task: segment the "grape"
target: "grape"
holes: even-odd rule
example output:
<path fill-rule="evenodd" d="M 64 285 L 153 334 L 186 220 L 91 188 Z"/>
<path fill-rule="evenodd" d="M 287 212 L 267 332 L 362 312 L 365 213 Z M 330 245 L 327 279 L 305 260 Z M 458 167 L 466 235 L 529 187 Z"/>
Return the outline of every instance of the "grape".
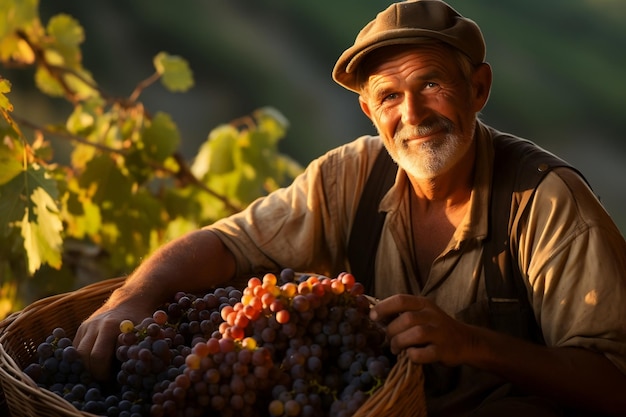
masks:
<path fill-rule="evenodd" d="M 132 321 L 130 320 L 123 320 L 120 324 L 120 329 L 121 333 L 131 333 L 134 329 L 134 325 Z"/>
<path fill-rule="evenodd" d="M 64 338 L 66 335 L 65 331 L 63 328 L 57 327 L 52 332 L 52 336 L 57 340 Z"/>
<path fill-rule="evenodd" d="M 343 273 L 334 278 L 304 274 L 297 277 L 293 270 L 286 268 L 278 274 L 269 273 L 249 279 L 245 288 L 219 287 L 201 295 L 179 292 L 136 325 L 130 320 L 122 320 L 115 353 L 115 379 L 104 384 L 96 383 L 86 370 L 78 353 L 62 328 L 57 328 L 37 346 L 35 362 L 25 367 L 23 371 L 39 385 L 63 397 L 81 411 L 116 417 L 158 417 L 215 415 L 220 417 L 239 416 L 245 417 L 332 416 L 352 415 L 385 379 L 394 363 L 384 346 L 385 336 L 383 329 L 369 319 L 369 301 L 363 295 L 363 287 L 351 274 Z"/>

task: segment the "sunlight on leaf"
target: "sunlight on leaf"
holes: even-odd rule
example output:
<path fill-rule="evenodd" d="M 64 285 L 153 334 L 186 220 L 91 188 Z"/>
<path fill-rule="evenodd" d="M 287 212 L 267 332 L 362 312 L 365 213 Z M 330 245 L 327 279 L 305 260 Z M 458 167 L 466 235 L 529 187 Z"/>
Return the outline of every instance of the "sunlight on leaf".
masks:
<path fill-rule="evenodd" d="M 164 52 L 161 52 L 155 56 L 153 61 L 156 70 L 162 77 L 161 79 L 163 84 L 169 91 L 176 92 L 184 92 L 190 89 L 194 85 L 193 75 L 186 60 L 178 56 L 170 55 Z"/>
<path fill-rule="evenodd" d="M 62 262 L 61 255 L 61 251 L 63 240 L 61 234 L 63 227 L 56 204 L 49 194 L 42 187 L 37 187 L 31 194 L 30 198 L 33 204 L 30 210 L 26 210 L 22 221 L 21 234 L 24 239 L 24 243 L 28 256 L 28 269 L 30 273 L 34 273 L 45 263 L 56 269 L 60 268 Z"/>
<path fill-rule="evenodd" d="M 0 109 L 8 111 L 13 111 L 13 105 L 9 101 L 8 97 L 4 94 L 11 92 L 11 84 L 9 80 L 0 77 Z"/>
<path fill-rule="evenodd" d="M 54 16 L 50 19 L 47 28 L 48 33 L 56 39 L 56 45 L 78 46 L 83 42 L 85 38 L 83 29 L 76 19 L 69 15 L 63 13 Z"/>
<path fill-rule="evenodd" d="M 209 173 L 216 174 L 221 174 L 232 171 L 234 168 L 233 155 L 235 151 L 236 142 L 239 135 L 238 129 L 229 124 L 216 127 L 212 130 L 209 135 L 206 142 L 202 144 L 196 157 L 191 167 L 191 171 L 199 178 L 202 178 Z"/>
<path fill-rule="evenodd" d="M 38 67 L 35 73 L 35 81 L 37 86 L 43 93 L 48 95 L 52 97 L 61 97 L 64 95 L 64 91 L 62 87 L 59 83 L 46 69 L 42 67 Z"/>

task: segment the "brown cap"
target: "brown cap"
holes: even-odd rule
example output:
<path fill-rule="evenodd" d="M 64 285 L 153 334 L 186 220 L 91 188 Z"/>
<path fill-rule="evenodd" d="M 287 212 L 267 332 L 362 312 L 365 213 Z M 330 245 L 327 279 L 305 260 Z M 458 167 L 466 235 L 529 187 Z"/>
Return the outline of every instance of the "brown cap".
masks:
<path fill-rule="evenodd" d="M 467 55 L 475 65 L 484 62 L 486 51 L 485 42 L 479 27 L 475 22 L 462 16 L 446 3 L 440 0 L 407 0 L 393 4 L 379 14 L 360 31 L 356 38 L 355 43 L 340 56 L 333 70 L 333 79 L 338 83 L 348 89 L 357 92 L 356 77 L 356 69 L 366 55 L 376 49 L 386 46 L 402 44 L 416 44 L 427 38 L 435 39 L 446 43 L 458 49 Z"/>

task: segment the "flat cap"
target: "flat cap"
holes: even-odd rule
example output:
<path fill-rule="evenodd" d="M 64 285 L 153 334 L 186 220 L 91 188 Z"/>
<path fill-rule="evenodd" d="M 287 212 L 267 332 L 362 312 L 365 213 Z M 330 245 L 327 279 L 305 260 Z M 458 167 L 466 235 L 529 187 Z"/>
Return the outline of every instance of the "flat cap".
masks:
<path fill-rule="evenodd" d="M 353 45 L 342 53 L 334 67 L 332 76 L 337 83 L 350 90 L 358 92 L 356 76 L 356 69 L 366 55 L 375 50 L 386 46 L 404 44 L 418 44 L 426 38 L 435 39 L 446 43 L 456 48 L 466 54 L 475 65 L 484 62 L 486 51 L 484 39 L 480 29 L 474 21 L 464 17 L 442 0 L 407 0 L 393 4 L 381 12 L 359 32 Z"/>

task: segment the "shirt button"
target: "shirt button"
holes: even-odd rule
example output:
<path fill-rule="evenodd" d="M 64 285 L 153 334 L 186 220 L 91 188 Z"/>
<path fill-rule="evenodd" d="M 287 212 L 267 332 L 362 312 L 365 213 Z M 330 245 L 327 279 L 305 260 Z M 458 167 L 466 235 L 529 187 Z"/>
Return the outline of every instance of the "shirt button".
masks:
<path fill-rule="evenodd" d="M 537 170 L 540 172 L 544 172 L 545 171 L 549 168 L 548 164 L 544 163 L 542 163 L 538 166 Z"/>

